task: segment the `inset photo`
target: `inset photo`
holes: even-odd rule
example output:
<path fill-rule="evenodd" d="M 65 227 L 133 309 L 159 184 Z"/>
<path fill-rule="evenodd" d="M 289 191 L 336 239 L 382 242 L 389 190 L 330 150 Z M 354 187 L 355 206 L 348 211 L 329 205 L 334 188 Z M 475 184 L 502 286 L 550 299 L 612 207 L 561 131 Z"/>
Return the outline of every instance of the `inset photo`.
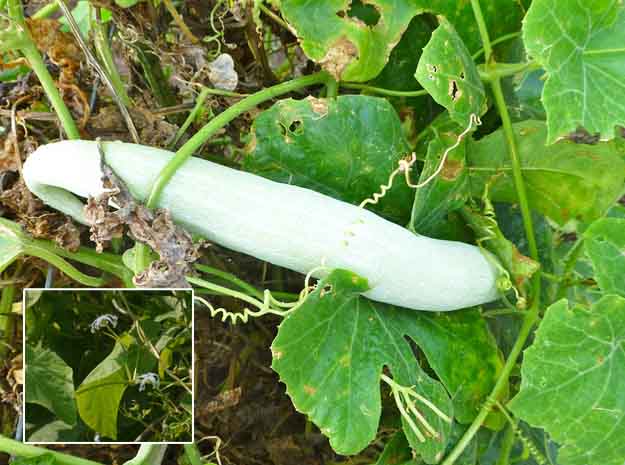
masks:
<path fill-rule="evenodd" d="M 145 442 L 188 443 L 193 441 L 193 291 L 189 289 L 175 290 L 113 289 L 25 289 L 24 294 L 24 378 L 24 439 L 31 443 L 132 443 Z"/>

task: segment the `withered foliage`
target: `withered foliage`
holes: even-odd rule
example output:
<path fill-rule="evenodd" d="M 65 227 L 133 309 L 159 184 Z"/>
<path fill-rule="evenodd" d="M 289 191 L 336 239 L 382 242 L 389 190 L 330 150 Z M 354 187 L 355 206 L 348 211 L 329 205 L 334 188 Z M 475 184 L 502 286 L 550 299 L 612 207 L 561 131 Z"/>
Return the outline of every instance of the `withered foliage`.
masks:
<path fill-rule="evenodd" d="M 127 227 L 130 235 L 134 240 L 146 244 L 159 254 L 159 260 L 153 261 L 147 269 L 134 277 L 134 282 L 138 287 L 159 288 L 175 288 L 190 287 L 185 276 L 193 272 L 192 264 L 200 257 L 199 250 L 203 243 L 194 244 L 191 235 L 182 228 L 174 223 L 168 210 L 164 209 L 151 210 L 135 201 L 125 185 L 102 160 L 102 180 L 107 191 L 95 198 L 91 197 L 85 207 L 85 216 L 90 226 L 91 238 L 96 244 L 97 250 L 101 252 L 106 244 L 113 238 L 122 236 Z M 111 203 L 115 205 L 115 210 L 110 208 Z"/>

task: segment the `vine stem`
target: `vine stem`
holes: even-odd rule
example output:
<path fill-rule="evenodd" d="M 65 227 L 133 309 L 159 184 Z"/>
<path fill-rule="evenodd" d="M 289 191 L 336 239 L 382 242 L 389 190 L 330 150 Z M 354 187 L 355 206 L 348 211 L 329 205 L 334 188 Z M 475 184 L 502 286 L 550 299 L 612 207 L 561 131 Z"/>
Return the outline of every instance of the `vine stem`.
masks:
<path fill-rule="evenodd" d="M 163 190 L 179 168 L 213 135 L 224 126 L 243 113 L 272 98 L 309 86 L 326 82 L 329 76 L 325 71 L 289 81 L 270 87 L 246 97 L 217 116 L 203 127 L 182 146 L 162 170 L 153 185 L 146 205 L 149 209 L 155 207 Z"/>
<path fill-rule="evenodd" d="M 0 451 L 13 455 L 23 457 L 35 457 L 47 454 L 51 454 L 59 465 L 102 465 L 101 463 L 58 452 L 44 448 L 33 446 L 7 438 L 7 437 L 0 435 Z"/>
<path fill-rule="evenodd" d="M 524 318 L 523 323 L 516 340 L 496 383 L 478 414 L 461 438 L 443 462 L 442 465 L 453 465 L 468 445 L 481 426 L 507 385 L 509 377 L 532 329 L 537 320 L 540 306 L 541 281 L 540 268 L 532 278 L 532 303 Z M 531 257 L 539 263 L 539 255 L 525 185 L 522 174 L 520 160 L 509 113 L 506 105 L 501 86 L 501 77 L 496 76 L 490 82 L 495 99 L 495 104 L 501 116 L 503 128 L 512 164 L 512 171 Z M 471 0 L 472 6 L 485 51 L 486 66 L 493 64 L 492 47 L 480 5 L 478 0 Z"/>
<path fill-rule="evenodd" d="M 416 97 L 428 95 L 428 91 L 421 89 L 413 91 L 401 91 L 377 87 L 372 86 L 365 84 L 345 82 L 341 82 L 340 86 L 344 88 L 360 90 L 377 94 L 398 97 Z"/>
<path fill-rule="evenodd" d="M 52 78 L 43 60 L 28 31 L 23 14 L 22 6 L 19 0 L 8 0 L 8 6 L 9 16 L 17 25 L 21 29 L 19 33 L 23 42 L 20 47 L 20 50 L 37 76 L 49 100 L 58 116 L 62 126 L 66 134 L 69 139 L 80 139 L 80 133 Z"/>

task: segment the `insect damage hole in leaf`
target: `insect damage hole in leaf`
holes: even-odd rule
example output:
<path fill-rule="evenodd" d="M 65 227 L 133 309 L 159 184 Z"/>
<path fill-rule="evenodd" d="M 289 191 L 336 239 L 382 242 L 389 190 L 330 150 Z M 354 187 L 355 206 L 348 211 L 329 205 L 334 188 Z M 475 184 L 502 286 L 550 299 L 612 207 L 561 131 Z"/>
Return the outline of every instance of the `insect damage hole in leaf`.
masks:
<path fill-rule="evenodd" d="M 476 66 L 464 43 L 451 23 L 439 15 L 439 26 L 432 35 L 419 60 L 415 74 L 417 80 L 436 102 L 445 107 L 454 121 L 463 127 L 469 119 L 471 114 L 480 116 L 486 111 L 486 94 Z"/>
<path fill-rule="evenodd" d="M 451 79 L 449 83 L 449 95 L 454 102 L 458 101 L 462 96 L 462 92 L 458 87 L 456 80 L 452 79 Z"/>

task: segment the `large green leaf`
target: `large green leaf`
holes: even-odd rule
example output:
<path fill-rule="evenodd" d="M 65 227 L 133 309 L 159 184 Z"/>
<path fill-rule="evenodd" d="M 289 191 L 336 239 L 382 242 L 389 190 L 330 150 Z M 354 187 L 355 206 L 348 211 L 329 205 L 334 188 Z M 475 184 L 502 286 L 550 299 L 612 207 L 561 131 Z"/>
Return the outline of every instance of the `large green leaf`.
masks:
<path fill-rule="evenodd" d="M 469 1 L 459 3 L 455 0 L 369 0 L 363 3 L 376 10 L 368 24 L 357 17 L 350 7 L 350 0 L 282 0 L 279 8 L 299 39 L 305 53 L 341 80 L 366 81 L 376 77 L 383 68 L 392 49 L 397 43 L 413 17 L 422 13 L 432 13 L 444 16 L 453 24 L 470 51 L 474 52 L 481 47 L 478 30 Z M 495 0 L 483 3 L 483 12 L 487 26 L 493 37 L 518 30 L 522 14 L 520 4 L 510 0 Z"/>
<path fill-rule="evenodd" d="M 580 306 L 570 308 L 564 299 L 549 307 L 537 331 L 534 343 L 524 354 L 521 390 L 509 405 L 513 412 L 532 425 L 544 428 L 561 446 L 557 461 L 562 465 L 622 465 L 625 454 L 625 358 L 625 299 L 619 296 L 605 296 L 589 310 Z"/>
<path fill-rule="evenodd" d="M 85 423 L 102 436 L 117 440 L 117 418 L 120 403 L 126 389 L 132 381 L 128 377 L 133 373 L 142 374 L 152 370 L 156 365 L 156 358 L 143 346 L 138 344 L 134 337 L 129 334 L 124 334 L 118 341 L 109 355 L 89 373 L 76 391 L 76 398 L 80 415 Z"/>
<path fill-rule="evenodd" d="M 397 168 L 398 161 L 405 156 L 409 149 L 402 132 L 400 121 L 395 110 L 385 99 L 358 95 L 349 95 L 331 99 L 317 99 L 310 97 L 304 100 L 283 99 L 257 117 L 254 124 L 255 132 L 255 142 L 252 146 L 252 152 L 245 160 L 245 169 L 280 182 L 289 183 L 312 189 L 338 199 L 357 204 L 380 190 L 380 184 L 386 184 L 391 172 Z M 394 186 L 380 202 L 376 211 L 389 218 L 405 224 L 408 220 L 413 193 L 399 177 Z"/>
<path fill-rule="evenodd" d="M 547 114 L 549 129 L 548 142 L 553 143 L 560 137 L 582 126 L 591 133 L 598 133 L 604 138 L 614 138 L 615 125 L 625 125 L 625 106 L 620 96 L 625 87 L 622 79 L 625 69 L 625 11 L 622 2 L 615 0 L 534 0 L 524 20 L 523 37 L 528 53 L 544 67 L 548 76 L 542 97 Z"/>
<path fill-rule="evenodd" d="M 321 282 L 302 307 L 282 323 L 272 348 L 274 358 L 273 367 L 280 375 L 297 409 L 307 414 L 330 439 L 332 445 L 338 452 L 346 454 L 356 453 L 369 444 L 376 434 L 380 413 L 379 373 L 385 365 L 399 384 L 416 385 L 416 389 L 446 412 L 452 410 L 449 400 L 441 386 L 421 371 L 405 338 L 409 336 L 422 348 L 429 362 L 453 397 L 455 416 L 463 421 L 471 421 L 494 383 L 502 365 L 493 340 L 478 312 L 473 310 L 436 314 L 410 311 L 370 301 L 358 294 L 367 288 L 366 281 L 347 271 L 337 269 Z M 430 463 L 445 447 L 450 425 L 442 421 L 427 408 L 422 406 L 422 412 L 442 435 L 441 441 L 428 441 L 423 445 L 404 427 L 411 445 Z"/>
<path fill-rule="evenodd" d="M 360 296 L 368 287 L 367 281 L 346 270 L 336 270 L 320 282 L 316 291 L 309 296 L 305 304 L 283 322 L 272 345 L 273 367 L 287 387 L 287 391 L 297 410 L 307 414 L 330 440 L 332 447 L 340 454 L 356 454 L 366 447 L 376 436 L 381 411 L 380 392 L 380 375 L 385 365 L 396 382 L 405 386 L 415 385 L 415 390 L 451 417 L 451 401 L 441 384 L 431 378 L 420 369 L 409 345 L 403 336 L 405 329 L 401 325 L 401 318 L 393 318 L 405 312 L 389 306 L 381 305 Z M 410 444 L 431 464 L 444 449 L 451 426 L 420 403 L 421 412 L 439 434 L 439 439 L 430 438 L 424 443 L 419 443 L 412 433 L 406 432 Z"/>
<path fill-rule="evenodd" d="M 25 355 L 25 374 L 26 380 L 25 399 L 26 403 L 33 403 L 43 406 L 55 414 L 60 420 L 69 425 L 75 425 L 77 418 L 74 397 L 73 370 L 55 353 L 48 349 L 26 344 Z"/>
<path fill-rule="evenodd" d="M 466 141 L 462 141 L 458 147 L 449 152 L 441 172 L 426 185 L 416 191 L 411 216 L 411 225 L 417 233 L 432 237 L 438 237 L 440 229 L 449 213 L 462 207 L 467 199 L 469 194 L 468 174 L 466 168 Z M 419 179 L 420 184 L 431 177 L 437 170 L 444 152 L 456 142 L 458 136 L 462 131 L 457 124 L 452 121 L 446 113 L 430 125 L 433 135 L 429 143 L 424 166 Z"/>
<path fill-rule="evenodd" d="M 602 216 L 618 198 L 625 182 L 625 165 L 615 142 L 586 145 L 564 141 L 548 146 L 544 146 L 547 129 L 542 121 L 525 121 L 514 125 L 514 132 L 518 148 L 523 176 L 526 184 L 529 203 L 532 208 L 561 224 L 573 219 L 591 221 Z M 517 203 L 517 198 L 504 133 L 502 129 L 476 142 L 470 142 L 467 151 L 471 189 L 474 196 L 482 197 L 486 183 L 490 183 L 489 195 L 492 201 Z"/>
<path fill-rule="evenodd" d="M 586 251 L 591 259 L 595 272 L 595 276 L 602 291 L 606 294 L 613 293 L 625 297 L 625 219 L 613 218 L 604 218 L 593 223 L 584 233 Z"/>
<path fill-rule="evenodd" d="M 440 18 L 440 25 L 433 34 L 428 44 L 424 49 L 414 76 L 437 102 L 448 110 L 452 119 L 464 128 L 472 121 L 472 115 L 479 117 L 486 111 L 486 99 L 485 90 L 474 62 L 464 43 L 451 24 L 445 18 Z"/>

